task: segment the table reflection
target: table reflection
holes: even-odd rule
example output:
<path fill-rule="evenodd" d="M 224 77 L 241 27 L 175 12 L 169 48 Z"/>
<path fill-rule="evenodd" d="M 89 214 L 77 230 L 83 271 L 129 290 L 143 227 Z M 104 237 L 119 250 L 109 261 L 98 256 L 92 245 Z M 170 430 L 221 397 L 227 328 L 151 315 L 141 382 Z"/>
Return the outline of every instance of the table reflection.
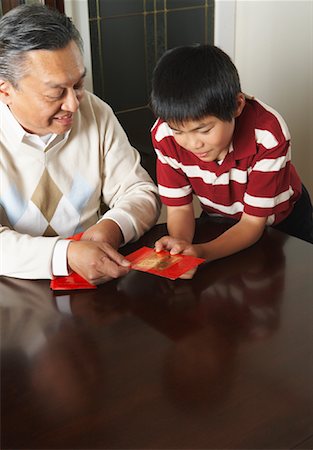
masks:
<path fill-rule="evenodd" d="M 93 411 L 98 408 L 105 389 L 105 361 L 101 347 L 83 321 L 76 320 L 72 315 L 70 307 L 70 296 L 62 295 L 57 301 L 47 282 L 39 282 L 9 279 L 1 279 L 0 284 L 1 353 L 1 364 L 6 369 L 2 371 L 1 395 L 4 400 L 10 393 L 6 388 L 10 383 L 10 377 L 18 373 L 21 383 L 15 384 L 15 395 L 22 396 L 29 389 L 32 393 L 32 401 L 25 410 L 25 425 L 28 421 L 28 417 L 32 410 L 40 422 L 42 417 L 37 411 L 45 411 L 45 415 L 58 422 L 67 417 Z M 20 295 L 16 295 L 18 289 Z"/>
<path fill-rule="evenodd" d="M 133 313 L 169 337 L 172 342 L 164 358 L 164 385 L 170 399 L 181 408 L 211 408 L 226 397 L 233 381 L 236 364 L 236 354 L 241 343 L 269 338 L 278 329 L 280 320 L 280 306 L 284 290 L 285 262 L 282 244 L 276 245 L 274 241 L 269 243 L 270 252 L 262 246 L 258 245 L 251 249 L 249 255 L 241 254 L 240 264 L 236 264 L 230 257 L 213 264 L 208 264 L 199 269 L 193 280 L 179 280 L 173 281 L 140 272 L 132 272 L 118 282 L 118 290 L 125 296 Z"/>
<path fill-rule="evenodd" d="M 117 291 L 123 295 L 131 310 L 152 325 L 164 332 L 174 340 L 214 322 L 218 328 L 232 330 L 243 338 L 263 338 L 275 331 L 279 324 L 279 308 L 284 292 L 285 268 L 285 259 L 282 243 L 268 237 L 267 246 L 257 244 L 247 252 L 200 267 L 192 280 L 171 280 L 136 271 L 132 271 L 125 277 L 118 282 Z"/>
<path fill-rule="evenodd" d="M 66 449 L 77 448 L 292 448 L 296 442 L 304 442 L 310 431 L 310 383 L 312 376 L 309 356 L 311 351 L 310 294 L 310 270 L 311 246 L 272 230 L 254 246 L 241 253 L 201 267 L 192 280 L 171 280 L 140 272 L 132 271 L 122 279 L 112 281 L 90 291 L 52 292 L 47 281 L 31 281 L 0 278 L 1 358 L 1 388 L 3 448 Z M 140 244 L 150 246 L 155 237 L 148 234 Z"/>

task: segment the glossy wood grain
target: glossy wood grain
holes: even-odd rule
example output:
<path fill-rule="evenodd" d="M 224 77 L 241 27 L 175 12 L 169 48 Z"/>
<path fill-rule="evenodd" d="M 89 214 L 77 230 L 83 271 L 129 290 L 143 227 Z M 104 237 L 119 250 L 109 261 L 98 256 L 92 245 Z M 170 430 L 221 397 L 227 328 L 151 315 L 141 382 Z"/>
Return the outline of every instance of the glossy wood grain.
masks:
<path fill-rule="evenodd" d="M 269 229 L 260 242 L 244 252 L 201 267 L 192 280 L 169 280 L 132 270 L 125 278 L 108 283 L 92 291 L 52 294 L 47 281 L 29 281 L 4 278 L 0 279 L 1 343 L 1 449 L 273 449 L 312 448 L 313 430 L 313 325 L 313 245 Z M 199 242 L 217 235 L 230 225 L 220 222 L 210 223 L 198 222 L 197 238 Z M 153 245 L 156 238 L 165 232 L 165 226 L 157 226 L 139 242 L 124 249 L 126 254 L 141 245 Z"/>

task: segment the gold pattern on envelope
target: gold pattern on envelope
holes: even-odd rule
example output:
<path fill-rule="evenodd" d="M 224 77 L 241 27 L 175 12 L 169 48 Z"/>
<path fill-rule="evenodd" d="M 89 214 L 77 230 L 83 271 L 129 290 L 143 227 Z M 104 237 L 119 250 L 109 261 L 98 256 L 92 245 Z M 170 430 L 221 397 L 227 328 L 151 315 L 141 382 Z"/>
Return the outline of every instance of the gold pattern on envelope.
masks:
<path fill-rule="evenodd" d="M 181 258 L 178 256 L 174 256 L 167 254 L 166 255 L 162 254 L 154 253 L 139 261 L 135 263 L 136 268 L 141 269 L 147 270 L 152 269 L 163 270 L 167 269 L 178 262 Z"/>

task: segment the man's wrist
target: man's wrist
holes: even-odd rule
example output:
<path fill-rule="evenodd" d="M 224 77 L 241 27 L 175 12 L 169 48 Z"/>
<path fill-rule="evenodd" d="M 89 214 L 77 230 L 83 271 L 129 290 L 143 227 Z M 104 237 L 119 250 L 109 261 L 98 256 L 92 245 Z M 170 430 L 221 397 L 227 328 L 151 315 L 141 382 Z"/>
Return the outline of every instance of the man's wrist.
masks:
<path fill-rule="evenodd" d="M 105 220 L 110 220 L 114 222 L 118 226 L 122 236 L 121 244 L 124 245 L 126 244 L 134 238 L 136 233 L 132 222 L 128 216 L 124 212 L 117 210 L 110 210 L 105 213 L 105 215 L 97 222 L 100 223 Z"/>

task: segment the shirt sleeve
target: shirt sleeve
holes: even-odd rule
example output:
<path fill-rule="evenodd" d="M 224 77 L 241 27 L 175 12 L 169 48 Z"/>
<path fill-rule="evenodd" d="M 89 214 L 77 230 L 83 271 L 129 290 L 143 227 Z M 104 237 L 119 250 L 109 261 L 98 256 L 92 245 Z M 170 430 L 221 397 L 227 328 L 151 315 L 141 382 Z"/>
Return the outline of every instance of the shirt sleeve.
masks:
<path fill-rule="evenodd" d="M 252 163 L 248 181 L 247 189 L 244 195 L 244 211 L 248 214 L 260 217 L 272 217 L 272 223 L 276 215 L 280 215 L 290 210 L 290 203 L 295 202 L 298 197 L 301 190 L 301 182 L 291 164 L 291 149 L 289 140 L 279 143 L 267 140 L 267 148 L 264 143 L 259 145 L 257 154 Z M 298 183 L 293 182 L 296 179 Z"/>
<path fill-rule="evenodd" d="M 0 275 L 26 279 L 52 279 L 52 259 L 54 248 L 60 237 L 33 237 L 27 234 L 21 234 L 6 227 L 0 227 L 0 248 L 1 252 L 0 267 Z"/>
<path fill-rule="evenodd" d="M 152 129 L 152 140 L 157 157 L 157 177 L 159 193 L 162 203 L 168 206 L 181 206 L 191 203 L 193 198 L 192 192 L 192 188 L 188 179 L 182 168 L 179 158 L 173 139 L 169 133 L 167 124 L 163 123 L 160 126 Z"/>
<path fill-rule="evenodd" d="M 54 248 L 52 260 L 52 272 L 54 276 L 64 276 L 69 275 L 67 260 L 67 254 L 68 246 L 71 241 L 69 240 L 60 239 L 60 240 L 56 242 L 56 244 Z"/>
<path fill-rule="evenodd" d="M 124 243 L 138 239 L 144 233 L 155 224 L 160 212 L 160 203 L 157 188 L 149 175 L 140 163 L 140 155 L 138 151 L 131 146 L 125 133 L 110 107 L 107 116 L 107 122 L 105 125 L 105 136 L 103 144 L 104 148 L 104 168 L 102 193 L 104 201 L 110 210 L 104 214 L 103 218 L 110 218 L 116 222 L 120 227 L 124 238 Z"/>

